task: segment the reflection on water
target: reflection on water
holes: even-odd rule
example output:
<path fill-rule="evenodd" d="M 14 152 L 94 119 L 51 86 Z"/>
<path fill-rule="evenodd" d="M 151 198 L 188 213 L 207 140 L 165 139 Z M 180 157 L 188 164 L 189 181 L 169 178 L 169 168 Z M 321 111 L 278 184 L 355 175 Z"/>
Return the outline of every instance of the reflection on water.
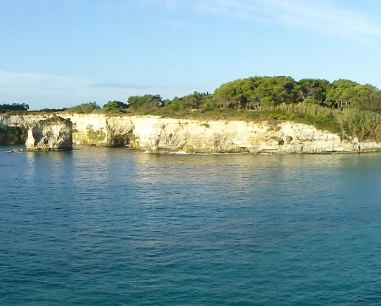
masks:
<path fill-rule="evenodd" d="M 76 191 L 70 200 L 76 202 L 91 200 L 92 202 L 107 201 L 110 193 L 123 193 L 134 186 L 139 186 L 138 190 L 133 190 L 136 196 L 143 195 L 145 204 L 151 199 L 154 203 L 158 194 L 162 193 L 163 187 L 172 188 L 183 195 L 200 197 L 225 194 L 226 198 L 230 196 L 228 190 L 234 189 L 234 195 L 264 194 L 276 192 L 278 198 L 271 201 L 276 202 L 281 199 L 300 197 L 309 194 L 311 199 L 316 198 L 322 199 L 339 193 L 346 188 L 358 188 L 358 179 L 370 181 L 362 187 L 368 190 L 375 187 L 373 182 L 377 182 L 381 161 L 380 154 L 352 155 L 252 155 L 245 154 L 223 155 L 163 155 L 139 153 L 123 149 L 95 148 L 88 148 L 69 152 L 60 152 L 13 154 L 11 159 L 17 163 L 26 158 L 26 166 L 18 178 L 40 185 L 42 193 L 57 192 L 64 193 L 74 187 Z"/>
<path fill-rule="evenodd" d="M 33 179 L 36 174 L 37 168 L 36 170 L 36 165 L 35 161 L 36 159 L 36 155 L 33 153 L 29 154 L 29 152 L 26 153 L 27 164 L 26 173 L 26 177 L 30 179 Z"/>

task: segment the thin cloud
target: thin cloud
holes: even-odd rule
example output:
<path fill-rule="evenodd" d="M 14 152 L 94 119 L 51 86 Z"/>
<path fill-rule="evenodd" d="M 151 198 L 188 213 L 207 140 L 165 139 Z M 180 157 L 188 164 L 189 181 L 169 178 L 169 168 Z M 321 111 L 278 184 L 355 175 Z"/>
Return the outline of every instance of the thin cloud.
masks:
<path fill-rule="evenodd" d="M 371 20 L 365 15 L 350 11 L 337 6 L 332 1 L 272 0 L 197 0 L 195 6 L 196 10 L 206 13 L 215 14 L 251 21 L 271 23 L 289 27 L 296 27 L 308 30 L 317 33 L 365 42 L 370 42 L 381 37 L 381 23 L 375 20 Z"/>
<path fill-rule="evenodd" d="M 4 71 L 0 71 L 0 87 L 42 87 L 46 86 L 51 87 L 65 87 L 77 85 L 85 85 L 89 82 L 87 80 L 75 77 L 54 75 L 43 74 L 27 73 L 14 72 Z"/>
<path fill-rule="evenodd" d="M 94 88 L 101 88 L 116 89 L 141 90 L 145 90 L 153 88 L 153 87 L 145 85 L 135 84 L 120 83 L 116 83 L 108 82 L 110 83 L 105 82 L 107 83 L 92 83 L 88 85 L 89 87 Z"/>
<path fill-rule="evenodd" d="M 105 89 L 112 89 L 131 90 L 142 91 L 163 90 L 191 90 L 194 88 L 183 88 L 167 86 L 157 85 L 132 84 L 128 83 L 106 82 L 103 83 L 92 83 L 88 84 L 89 89 L 90 88 Z"/>

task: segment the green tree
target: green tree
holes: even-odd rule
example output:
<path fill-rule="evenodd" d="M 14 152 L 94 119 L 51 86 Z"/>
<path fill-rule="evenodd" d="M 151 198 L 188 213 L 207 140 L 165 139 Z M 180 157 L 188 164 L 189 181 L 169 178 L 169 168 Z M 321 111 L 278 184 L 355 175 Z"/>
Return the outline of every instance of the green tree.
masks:
<path fill-rule="evenodd" d="M 95 110 L 99 110 L 100 108 L 100 107 L 95 101 L 93 102 L 85 103 L 72 107 L 68 108 L 67 111 L 74 113 L 81 113 L 85 114 L 94 112 Z"/>
<path fill-rule="evenodd" d="M 13 103 L 11 104 L 0 104 L 0 113 L 12 112 L 16 111 L 20 111 L 24 112 L 28 111 L 29 107 L 29 105 L 24 103 Z"/>
<path fill-rule="evenodd" d="M 313 99 L 319 101 L 320 103 L 324 103 L 326 101 L 327 97 L 327 93 L 329 89 L 330 83 L 329 81 L 322 79 L 301 79 L 297 84 L 296 88 L 295 88 L 297 92 L 297 97 L 301 100 L 299 101 L 304 101 L 307 99 Z"/>
<path fill-rule="evenodd" d="M 143 96 L 132 96 L 128 98 L 128 104 L 129 108 L 133 111 L 145 113 L 150 113 L 148 112 L 156 110 L 160 107 L 164 105 L 162 99 L 160 95 L 145 95 Z"/>
<path fill-rule="evenodd" d="M 108 101 L 103 107 L 104 112 L 109 113 L 116 113 L 125 112 L 128 108 L 128 104 L 120 101 Z"/>

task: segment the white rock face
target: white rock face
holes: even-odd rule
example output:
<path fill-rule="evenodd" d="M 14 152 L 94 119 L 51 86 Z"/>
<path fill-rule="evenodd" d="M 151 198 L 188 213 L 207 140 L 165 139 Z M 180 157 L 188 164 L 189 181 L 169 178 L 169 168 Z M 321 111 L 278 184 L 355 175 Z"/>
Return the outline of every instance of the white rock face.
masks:
<path fill-rule="evenodd" d="M 371 142 L 360 142 L 355 138 L 342 141 L 338 135 L 317 129 L 313 126 L 291 122 L 281 122 L 276 125 L 265 121 L 261 122 L 229 121 L 219 120 L 212 121 L 164 118 L 153 116 L 110 116 L 99 114 L 78 114 L 60 113 L 59 116 L 70 119 L 73 124 L 73 144 L 78 145 L 115 146 L 127 146 L 139 150 L 154 152 L 220 153 L 246 152 L 255 153 L 318 153 L 341 152 L 360 152 L 381 150 L 381 143 Z M 0 116 L 0 124 L 9 125 L 27 126 L 44 118 L 41 116 L 29 115 L 27 116 Z"/>
<path fill-rule="evenodd" d="M 25 144 L 27 151 L 55 151 L 72 150 L 73 146 L 72 135 L 72 125 L 71 121 L 58 117 L 53 117 L 50 119 L 42 120 L 34 124 L 29 128 L 28 133 L 28 137 Z"/>
<path fill-rule="evenodd" d="M 342 141 L 338 135 L 317 129 L 312 126 L 290 122 L 281 122 L 274 126 L 266 122 L 259 123 L 239 121 L 205 121 L 177 119 L 164 119 L 152 117 L 136 117 L 132 119 L 134 127 L 133 133 L 135 140 L 132 146 L 145 151 L 165 151 L 174 152 L 183 151 L 191 153 L 230 153 L 239 152 L 262 153 L 317 153 L 340 152 L 351 152 L 381 149 L 381 144 L 372 142 L 359 143 L 356 139 Z"/>

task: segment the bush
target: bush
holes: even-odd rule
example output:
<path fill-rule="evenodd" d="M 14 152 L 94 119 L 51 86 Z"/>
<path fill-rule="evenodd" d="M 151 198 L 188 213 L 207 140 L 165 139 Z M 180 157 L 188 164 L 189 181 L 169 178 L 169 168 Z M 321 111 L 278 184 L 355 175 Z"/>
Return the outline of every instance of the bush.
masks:
<path fill-rule="evenodd" d="M 100 110 L 100 106 L 95 103 L 97 102 L 88 102 L 90 103 L 86 103 L 75 106 L 67 109 L 68 112 L 80 114 L 85 114 L 92 113 L 97 110 Z"/>

